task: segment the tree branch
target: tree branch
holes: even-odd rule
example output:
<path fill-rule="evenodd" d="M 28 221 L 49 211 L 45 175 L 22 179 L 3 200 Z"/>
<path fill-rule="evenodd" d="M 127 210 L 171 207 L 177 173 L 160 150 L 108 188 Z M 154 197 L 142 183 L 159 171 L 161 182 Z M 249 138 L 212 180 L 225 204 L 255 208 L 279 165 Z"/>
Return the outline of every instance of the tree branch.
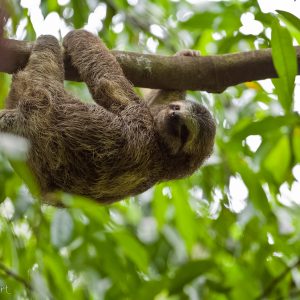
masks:
<path fill-rule="evenodd" d="M 112 51 L 121 65 L 126 76 L 134 85 L 139 87 L 169 89 L 192 90 L 200 90 L 218 93 L 224 91 L 227 87 L 236 85 L 245 82 L 277 77 L 272 60 L 271 49 L 258 50 L 231 54 L 196 57 L 170 57 L 119 51 Z M 24 67 L 29 57 L 33 44 L 30 42 L 5 39 L 0 39 L 0 72 L 5 72 L 11 74 Z M 72 66 L 69 60 L 65 58 L 66 80 L 80 81 L 78 73 Z M 300 46 L 295 47 L 297 52 L 298 64 L 300 64 Z"/>
<path fill-rule="evenodd" d="M 1 270 L 8 276 L 19 282 L 25 286 L 26 288 L 27 289 L 31 291 L 32 289 L 31 285 L 23 278 L 22 277 L 11 270 L 1 262 L 0 263 L 0 270 Z"/>

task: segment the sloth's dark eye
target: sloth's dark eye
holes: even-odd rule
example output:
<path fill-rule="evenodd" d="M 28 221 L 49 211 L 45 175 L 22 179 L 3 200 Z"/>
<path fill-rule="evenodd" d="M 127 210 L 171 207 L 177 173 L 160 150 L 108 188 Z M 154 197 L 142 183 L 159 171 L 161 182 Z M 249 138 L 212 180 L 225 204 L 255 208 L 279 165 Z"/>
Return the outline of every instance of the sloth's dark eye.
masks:
<path fill-rule="evenodd" d="M 182 144 L 183 145 L 187 142 L 189 134 L 189 131 L 186 125 L 182 125 L 181 127 L 180 136 Z"/>
<path fill-rule="evenodd" d="M 178 110 L 176 111 L 180 110 L 180 105 L 179 105 L 174 104 L 170 105 L 170 108 L 173 110 Z"/>

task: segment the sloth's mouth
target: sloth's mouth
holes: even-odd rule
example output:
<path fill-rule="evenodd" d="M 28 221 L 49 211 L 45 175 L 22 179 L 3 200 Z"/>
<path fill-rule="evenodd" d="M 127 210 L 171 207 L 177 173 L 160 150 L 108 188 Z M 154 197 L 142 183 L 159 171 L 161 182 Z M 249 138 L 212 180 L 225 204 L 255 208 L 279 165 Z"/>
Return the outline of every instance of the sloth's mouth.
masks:
<path fill-rule="evenodd" d="M 180 138 L 183 146 L 187 141 L 189 136 L 189 131 L 186 125 L 184 124 L 182 124 L 180 132 Z"/>
<path fill-rule="evenodd" d="M 167 126 L 170 134 L 180 139 L 181 140 L 181 144 L 184 145 L 187 141 L 190 133 L 188 128 L 182 119 L 179 114 L 172 115 L 170 114 Z"/>
<path fill-rule="evenodd" d="M 180 134 L 181 119 L 178 113 L 173 112 L 168 115 L 167 125 L 168 129 L 168 131 L 174 136 L 179 136 Z"/>

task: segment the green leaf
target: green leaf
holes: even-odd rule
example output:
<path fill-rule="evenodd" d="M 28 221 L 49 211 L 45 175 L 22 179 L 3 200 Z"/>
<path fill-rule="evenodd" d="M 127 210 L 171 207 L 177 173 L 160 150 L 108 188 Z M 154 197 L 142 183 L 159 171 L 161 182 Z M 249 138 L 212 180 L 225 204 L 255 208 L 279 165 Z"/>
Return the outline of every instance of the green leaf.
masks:
<path fill-rule="evenodd" d="M 239 169 L 239 173 L 241 174 L 242 178 L 246 185 L 249 191 L 249 197 L 251 200 L 255 208 L 260 211 L 266 216 L 269 216 L 270 210 L 270 206 L 265 192 L 263 189 L 260 181 L 256 174 L 245 164 L 244 166 Z"/>
<path fill-rule="evenodd" d="M 147 252 L 140 242 L 138 242 L 137 239 L 132 236 L 129 232 L 123 231 L 119 231 L 117 232 L 113 232 L 112 235 L 115 239 L 126 255 L 130 259 L 136 264 L 139 269 L 145 272 L 147 271 L 149 263 L 149 260 Z"/>
<path fill-rule="evenodd" d="M 272 56 L 274 65 L 278 75 L 279 79 L 273 80 L 279 100 L 282 106 L 286 112 L 291 111 L 292 107 L 293 99 L 294 85 L 295 77 L 297 74 L 298 68 L 297 64 L 296 51 L 294 47 L 293 48 L 292 38 L 288 30 L 279 24 L 278 20 L 274 20 L 272 24 L 272 35 L 271 39 L 272 45 Z"/>
<path fill-rule="evenodd" d="M 155 187 L 155 191 L 152 203 L 153 211 L 159 229 L 161 229 L 163 226 L 165 222 L 166 214 L 168 207 L 168 196 L 164 195 L 163 194 L 163 189 L 167 186 L 163 184 L 161 184 Z"/>
<path fill-rule="evenodd" d="M 183 290 L 184 286 L 189 283 L 193 280 L 200 276 L 205 276 L 208 271 L 214 267 L 215 267 L 215 265 L 212 261 L 208 260 L 200 260 L 198 261 L 192 261 L 188 262 L 179 268 L 175 274 L 174 278 L 170 281 L 170 286 L 169 290 L 171 295 L 179 292 Z"/>
<path fill-rule="evenodd" d="M 292 146 L 293 144 L 293 150 L 295 157 L 297 163 L 300 163 L 300 126 L 296 127 L 295 126 L 293 133 L 293 141 Z"/>
<path fill-rule="evenodd" d="M 286 20 L 290 22 L 293 26 L 299 30 L 300 30 L 300 19 L 298 18 L 294 15 L 286 11 L 278 10 L 276 10 L 276 12 L 283 16 Z"/>
<path fill-rule="evenodd" d="M 72 289 L 70 283 L 68 279 L 68 271 L 67 267 L 64 263 L 62 257 L 55 253 L 50 254 L 46 253 L 43 255 L 44 273 L 48 274 L 49 281 L 51 284 L 51 292 L 53 295 L 58 294 L 64 299 L 70 299 L 72 295 Z"/>
<path fill-rule="evenodd" d="M 2 248 L 0 252 L 1 260 L 6 264 L 14 269 L 18 270 L 20 262 L 19 261 L 20 257 L 18 256 L 17 247 L 18 246 L 14 239 L 14 233 L 10 224 L 4 223 L 3 222 L 3 226 L 2 231 L 3 229 L 4 233 L 2 237 Z"/>
<path fill-rule="evenodd" d="M 132 299 L 137 299 L 150 300 L 157 299 L 154 297 L 162 291 L 165 287 L 166 283 L 166 279 L 163 279 L 159 281 L 147 281 L 142 285 L 138 287 L 138 290 L 136 294 Z"/>
<path fill-rule="evenodd" d="M 10 163 L 14 170 L 25 183 L 28 188 L 30 192 L 33 196 L 38 197 L 40 194 L 40 187 L 39 187 L 35 178 L 27 164 L 23 161 L 14 160 L 10 160 Z"/>
<path fill-rule="evenodd" d="M 262 135 L 267 134 L 284 126 L 290 126 L 295 124 L 300 123 L 300 118 L 298 114 L 289 114 L 285 116 L 275 116 L 277 117 L 270 116 L 263 119 L 259 121 L 249 123 L 245 125 L 240 126 L 238 125 L 232 129 L 232 139 L 237 140 L 241 140 L 245 139 L 248 135 Z"/>
<path fill-rule="evenodd" d="M 235 153 L 230 152 L 226 155 L 228 155 L 228 161 L 231 168 L 234 173 L 239 173 L 247 187 L 249 192 L 249 197 L 252 202 L 254 207 L 259 211 L 263 213 L 265 216 L 269 216 L 270 212 L 270 207 L 265 193 L 263 189 L 261 184 L 260 179 L 254 171 L 249 167 L 247 162 Z"/>
<path fill-rule="evenodd" d="M 0 109 L 4 108 L 5 104 L 5 101 L 4 101 L 8 93 L 9 82 L 7 74 L 1 73 L 0 74 Z"/>
<path fill-rule="evenodd" d="M 197 13 L 195 14 L 190 18 L 186 21 L 184 21 L 182 25 L 186 28 L 190 30 L 192 30 L 211 29 L 213 26 L 213 24 L 218 15 L 217 14 L 217 13 L 210 12 L 206 12 L 204 13 Z"/>
<path fill-rule="evenodd" d="M 48 10 L 49 12 L 54 11 L 58 11 L 59 7 L 58 2 L 57 4 L 57 0 L 47 0 Z"/>
<path fill-rule="evenodd" d="M 74 11 L 74 14 L 72 18 L 73 19 L 74 27 L 77 28 L 81 28 L 84 24 L 88 18 L 89 12 L 90 14 L 89 7 L 86 1 L 71 0 L 71 5 Z"/>
<path fill-rule="evenodd" d="M 58 248 L 59 248 L 63 247 L 67 245 L 71 239 L 73 232 L 73 220 L 69 213 L 66 209 L 57 209 L 55 213 L 52 220 L 51 225 L 51 241 L 54 246 Z"/>
<path fill-rule="evenodd" d="M 76 195 L 72 195 L 63 193 L 60 193 L 60 198 L 63 204 L 67 207 L 75 208 L 80 209 L 85 213 L 86 213 L 88 217 L 94 220 L 98 225 L 98 229 L 102 224 L 106 224 L 110 219 L 108 212 L 106 208 L 99 205 L 99 203 L 94 200 L 84 197 Z"/>
<path fill-rule="evenodd" d="M 282 136 L 282 137 L 274 147 L 273 149 L 266 158 L 264 162 L 264 165 L 267 170 L 272 174 L 277 183 L 279 183 L 283 182 L 287 175 L 289 168 L 291 160 L 291 156 L 289 138 L 286 136 Z"/>
<path fill-rule="evenodd" d="M 175 217 L 177 227 L 179 232 L 183 238 L 187 247 L 188 251 L 191 251 L 192 247 L 195 243 L 197 238 L 196 225 L 196 217 L 189 204 L 189 196 L 188 189 L 182 184 L 181 186 L 178 182 L 175 184 L 170 184 L 172 195 L 172 197 L 176 212 Z"/>
<path fill-rule="evenodd" d="M 285 79 L 280 78 L 278 79 L 272 79 L 272 82 L 275 88 L 274 92 L 275 92 L 276 95 L 277 93 L 278 99 L 282 107 L 285 111 L 287 113 L 291 107 L 292 103 L 292 98 L 288 90 L 287 83 Z"/>
<path fill-rule="evenodd" d="M 294 15 L 286 11 L 278 10 L 275 11 L 279 14 L 280 18 L 281 17 L 280 19 L 284 21 L 292 35 L 295 37 L 299 45 L 300 43 L 300 19 L 298 18 Z"/>

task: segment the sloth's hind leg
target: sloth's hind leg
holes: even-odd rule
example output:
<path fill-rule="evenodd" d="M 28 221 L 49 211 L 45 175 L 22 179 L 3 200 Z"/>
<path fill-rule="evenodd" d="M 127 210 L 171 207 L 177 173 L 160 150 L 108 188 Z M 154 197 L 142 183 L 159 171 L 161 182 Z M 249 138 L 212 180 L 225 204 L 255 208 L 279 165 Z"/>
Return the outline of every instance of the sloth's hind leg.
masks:
<path fill-rule="evenodd" d="M 9 108 L 15 108 L 23 101 L 27 101 L 33 99 L 37 102 L 44 102 L 45 98 L 49 99 L 49 95 L 53 99 L 63 94 L 64 70 L 62 51 L 58 41 L 54 36 L 45 35 L 38 38 L 34 45 L 28 62 L 24 70 L 22 70 L 13 76 L 12 84 L 10 93 L 8 97 L 6 107 Z"/>
<path fill-rule="evenodd" d="M 44 80 L 54 80 L 62 86 L 64 81 L 64 70 L 62 50 L 58 41 L 54 36 L 48 35 L 43 35 L 38 38 L 34 46 L 28 63 L 24 71 L 31 75 L 35 79 L 45 84 L 48 82 Z"/>

